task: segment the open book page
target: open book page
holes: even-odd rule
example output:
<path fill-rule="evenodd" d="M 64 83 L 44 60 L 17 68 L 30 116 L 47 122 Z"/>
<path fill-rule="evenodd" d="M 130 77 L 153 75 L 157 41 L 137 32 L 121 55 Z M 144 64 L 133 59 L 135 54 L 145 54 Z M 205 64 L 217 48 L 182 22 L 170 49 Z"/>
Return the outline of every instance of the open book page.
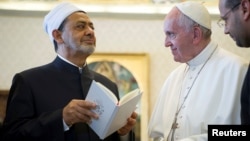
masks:
<path fill-rule="evenodd" d="M 109 135 L 116 131 L 125 125 L 126 125 L 127 121 L 127 120 L 136 109 L 136 106 L 139 102 L 141 98 L 142 94 L 142 93 L 139 89 L 135 89 L 137 90 L 132 91 L 131 96 L 126 99 L 125 98 L 125 102 L 127 99 L 128 101 L 119 105 L 119 108 L 112 122 L 112 124 L 109 129 L 107 134 Z M 127 94 L 124 96 L 128 95 L 130 94 Z"/>
<path fill-rule="evenodd" d="M 117 97 L 113 94 L 114 93 L 102 84 L 98 82 L 95 83 L 100 86 L 105 92 L 106 90 L 106 94 L 112 99 L 113 102 L 114 100 L 114 103 L 118 104 L 118 100 Z"/>
<path fill-rule="evenodd" d="M 138 88 L 134 90 L 133 90 L 122 97 L 119 102 L 119 105 L 123 105 L 122 104 L 127 102 L 128 101 L 129 101 L 135 97 L 142 94 L 142 93 Z"/>
<path fill-rule="evenodd" d="M 115 115 L 114 112 L 117 106 L 116 102 L 114 103 L 111 97 L 106 94 L 106 91 L 97 84 L 96 81 L 93 80 L 91 86 L 87 95 L 85 99 L 86 100 L 96 103 L 97 107 L 93 111 L 99 115 L 99 117 L 96 121 L 96 119 L 93 119 L 89 126 L 99 135 L 103 134 L 104 132 L 108 130 L 109 126 L 112 121 L 113 116 Z"/>

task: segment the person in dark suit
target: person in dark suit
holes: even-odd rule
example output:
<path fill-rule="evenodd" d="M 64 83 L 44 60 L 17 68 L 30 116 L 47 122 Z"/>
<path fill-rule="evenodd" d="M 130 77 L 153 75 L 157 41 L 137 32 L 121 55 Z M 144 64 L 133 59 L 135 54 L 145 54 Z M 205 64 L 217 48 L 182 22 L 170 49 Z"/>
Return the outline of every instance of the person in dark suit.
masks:
<path fill-rule="evenodd" d="M 45 65 L 20 72 L 15 75 L 11 86 L 7 103 L 6 114 L 3 124 L 3 140 L 10 141 L 97 141 L 101 140 L 87 124 L 93 119 L 97 119 L 98 115 L 91 111 L 96 107 L 95 103 L 84 100 L 88 92 L 92 80 L 102 83 L 109 89 L 119 98 L 117 85 L 107 78 L 102 75 L 88 69 L 87 60 L 88 56 L 94 52 L 96 40 L 94 32 L 94 25 L 86 13 L 79 8 L 69 3 L 60 3 L 45 16 L 44 23 L 44 28 L 54 45 L 57 56 L 52 62 Z M 120 141 L 122 138 L 130 141 L 134 140 L 132 130 L 136 123 L 136 118 L 137 114 L 133 112 L 126 125 L 103 140 L 108 141 Z"/>
<path fill-rule="evenodd" d="M 218 23 L 220 27 L 224 28 L 224 33 L 230 35 L 230 36 L 235 42 L 238 47 L 241 47 L 250 48 L 250 1 L 248 0 L 219 0 L 219 5 L 220 17 L 221 17 Z M 248 69 L 242 88 L 241 97 L 241 124 L 244 125 L 250 125 L 250 63 Z"/>

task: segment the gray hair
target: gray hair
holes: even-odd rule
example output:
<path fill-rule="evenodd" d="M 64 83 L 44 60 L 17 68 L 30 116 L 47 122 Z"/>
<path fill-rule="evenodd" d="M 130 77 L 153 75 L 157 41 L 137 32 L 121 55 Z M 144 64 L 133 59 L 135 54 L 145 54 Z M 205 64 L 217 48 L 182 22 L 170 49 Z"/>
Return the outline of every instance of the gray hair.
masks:
<path fill-rule="evenodd" d="M 192 29 L 193 26 L 198 25 L 201 29 L 203 34 L 203 38 L 205 39 L 209 39 L 211 37 L 212 31 L 209 29 L 202 26 L 191 19 L 182 13 L 180 12 L 179 16 L 178 17 L 177 22 L 179 26 L 184 27 L 184 29 L 187 33 L 188 32 Z"/>

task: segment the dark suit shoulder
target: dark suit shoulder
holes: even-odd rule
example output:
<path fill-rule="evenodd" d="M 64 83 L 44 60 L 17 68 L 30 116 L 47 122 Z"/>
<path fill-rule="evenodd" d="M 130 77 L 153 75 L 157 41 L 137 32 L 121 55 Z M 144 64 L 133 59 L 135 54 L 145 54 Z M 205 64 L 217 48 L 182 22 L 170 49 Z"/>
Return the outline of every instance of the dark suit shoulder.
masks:
<path fill-rule="evenodd" d="M 54 70 L 52 69 L 47 69 L 51 67 L 48 67 L 52 65 L 51 64 L 47 64 L 45 65 L 36 67 L 25 70 L 18 73 L 17 74 L 22 76 L 26 78 L 40 76 L 40 75 L 44 75 L 44 74 L 48 73 L 49 70 Z"/>

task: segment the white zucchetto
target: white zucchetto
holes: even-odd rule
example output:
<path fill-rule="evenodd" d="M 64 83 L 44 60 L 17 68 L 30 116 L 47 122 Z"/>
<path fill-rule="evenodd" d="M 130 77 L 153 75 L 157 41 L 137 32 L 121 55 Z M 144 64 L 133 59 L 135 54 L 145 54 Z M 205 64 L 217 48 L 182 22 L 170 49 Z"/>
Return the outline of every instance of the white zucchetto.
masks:
<path fill-rule="evenodd" d="M 52 34 L 53 30 L 58 29 L 59 27 L 66 18 L 73 13 L 77 11 L 81 11 L 84 12 L 83 10 L 77 7 L 72 4 L 65 2 L 62 3 L 58 5 L 54 8 L 45 16 L 43 24 L 43 27 L 47 34 L 48 34 L 51 41 L 52 43 L 54 39 Z"/>
<path fill-rule="evenodd" d="M 188 2 L 184 2 L 176 4 L 176 7 L 185 15 L 200 25 L 208 29 L 211 29 L 211 18 L 209 13 L 205 6 L 198 2 L 186 1 Z"/>

